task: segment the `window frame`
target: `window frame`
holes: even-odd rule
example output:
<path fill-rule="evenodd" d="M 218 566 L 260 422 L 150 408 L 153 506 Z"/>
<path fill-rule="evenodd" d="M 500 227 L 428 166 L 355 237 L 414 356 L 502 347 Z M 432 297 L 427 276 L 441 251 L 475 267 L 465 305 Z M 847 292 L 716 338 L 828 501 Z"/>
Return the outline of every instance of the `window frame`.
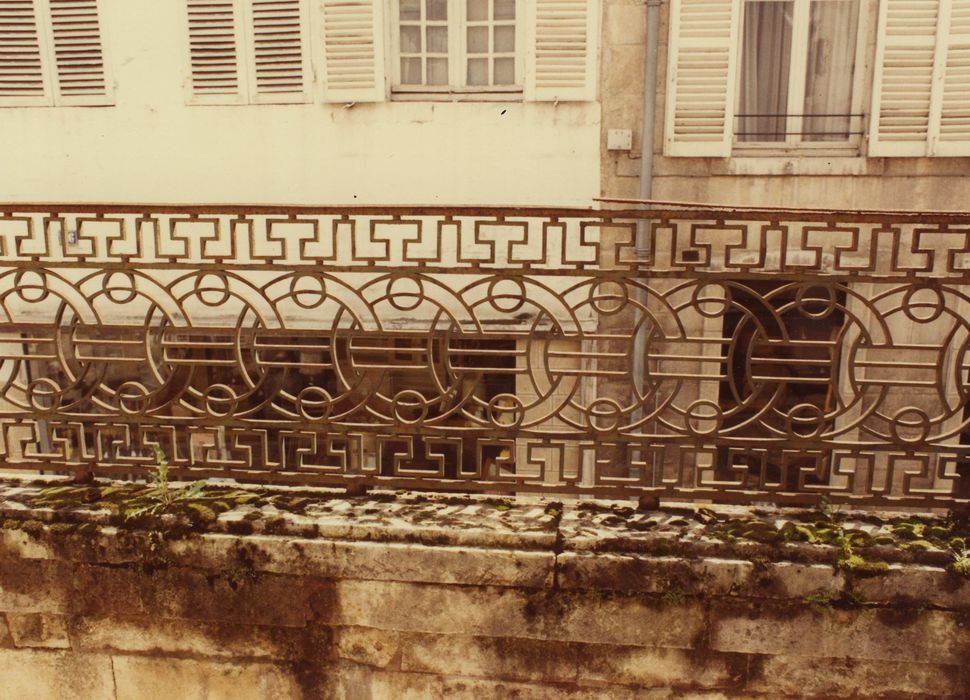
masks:
<path fill-rule="evenodd" d="M 863 144 L 868 115 L 862 112 L 870 100 L 863 99 L 863 92 L 871 92 L 871 63 L 866 49 L 871 25 L 870 3 L 865 0 L 857 0 L 858 15 L 856 31 L 855 52 L 848 139 L 844 141 L 804 141 L 801 134 L 808 54 L 808 43 L 811 0 L 784 0 L 793 3 L 791 52 L 786 127 L 787 134 L 785 141 L 740 141 L 737 137 L 737 126 L 741 90 L 745 13 L 749 5 L 759 0 L 741 0 L 736 49 L 737 59 L 732 95 L 731 157 L 800 156 L 845 156 L 860 155 Z M 831 3 L 844 0 L 823 0 Z"/>
<path fill-rule="evenodd" d="M 385 10 L 390 21 L 385 22 L 385 41 L 390 50 L 386 53 L 387 69 L 391 99 L 402 101 L 442 100 L 447 101 L 507 101 L 511 98 L 522 100 L 526 82 L 525 69 L 525 11 L 526 3 L 521 0 L 515 0 L 515 46 L 514 68 L 516 81 L 514 85 L 492 85 L 472 86 L 467 85 L 467 0 L 448 0 L 448 67 L 449 85 L 401 85 L 400 26 L 400 0 L 387 0 Z"/>

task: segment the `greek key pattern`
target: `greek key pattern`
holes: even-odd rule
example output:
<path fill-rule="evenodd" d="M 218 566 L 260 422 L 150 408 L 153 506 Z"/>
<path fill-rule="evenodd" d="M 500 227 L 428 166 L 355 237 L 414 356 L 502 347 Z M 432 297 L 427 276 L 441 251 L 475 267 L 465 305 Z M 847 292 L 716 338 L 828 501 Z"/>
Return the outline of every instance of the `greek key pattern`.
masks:
<path fill-rule="evenodd" d="M 968 501 L 970 334 L 967 258 L 970 217 L 799 213 L 659 210 L 319 208 L 0 205 L 0 431 L 3 467 L 139 475 L 152 468 L 154 445 L 163 448 L 177 475 L 295 483 L 371 485 L 499 492 L 544 492 L 810 503 L 822 496 L 855 504 L 947 506 Z"/>

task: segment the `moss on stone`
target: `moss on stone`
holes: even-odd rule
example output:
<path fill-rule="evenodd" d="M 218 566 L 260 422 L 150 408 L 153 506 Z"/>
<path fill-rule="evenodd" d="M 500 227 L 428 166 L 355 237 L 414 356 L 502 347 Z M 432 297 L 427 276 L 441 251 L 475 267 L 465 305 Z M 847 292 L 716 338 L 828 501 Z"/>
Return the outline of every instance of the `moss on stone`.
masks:
<path fill-rule="evenodd" d="M 962 555 L 958 555 L 950 565 L 950 569 L 955 573 L 965 578 L 970 579 L 970 555 L 963 553 Z"/>

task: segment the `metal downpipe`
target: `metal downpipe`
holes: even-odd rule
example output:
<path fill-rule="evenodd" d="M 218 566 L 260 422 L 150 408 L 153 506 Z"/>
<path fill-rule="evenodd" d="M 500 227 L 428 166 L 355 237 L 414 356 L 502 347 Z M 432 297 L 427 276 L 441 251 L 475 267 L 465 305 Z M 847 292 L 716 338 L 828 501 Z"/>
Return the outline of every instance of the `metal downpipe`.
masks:
<path fill-rule="evenodd" d="M 646 37 L 644 57 L 644 91 L 641 132 L 641 168 L 639 186 L 639 199 L 651 200 L 654 163 L 657 81 L 659 49 L 659 29 L 662 0 L 646 0 Z M 644 392 L 645 384 L 646 325 L 641 323 L 634 337 L 633 348 L 633 380 L 637 391 Z M 650 254 L 650 219 L 637 220 L 635 248 L 637 259 L 645 259 Z M 645 307 L 647 300 L 645 290 L 636 288 L 635 299 Z M 635 416 L 638 421 L 643 415 L 639 409 Z M 653 471 L 656 479 L 656 457 Z"/>

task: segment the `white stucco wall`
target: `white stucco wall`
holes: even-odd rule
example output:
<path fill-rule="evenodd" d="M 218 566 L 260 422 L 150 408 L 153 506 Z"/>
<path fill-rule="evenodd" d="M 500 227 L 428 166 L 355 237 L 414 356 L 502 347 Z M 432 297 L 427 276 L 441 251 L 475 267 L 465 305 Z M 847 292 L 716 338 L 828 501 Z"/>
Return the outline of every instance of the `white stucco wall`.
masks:
<path fill-rule="evenodd" d="M 115 107 L 0 107 L 0 201 L 68 201 L 341 204 L 349 203 L 454 204 L 543 204 L 588 205 L 599 192 L 599 146 L 600 112 L 598 103 L 448 102 L 388 102 L 347 107 L 320 102 L 295 105 L 187 106 L 184 87 L 186 76 L 186 35 L 184 3 L 178 0 L 101 0 L 103 38 L 110 77 L 115 86 Z"/>

